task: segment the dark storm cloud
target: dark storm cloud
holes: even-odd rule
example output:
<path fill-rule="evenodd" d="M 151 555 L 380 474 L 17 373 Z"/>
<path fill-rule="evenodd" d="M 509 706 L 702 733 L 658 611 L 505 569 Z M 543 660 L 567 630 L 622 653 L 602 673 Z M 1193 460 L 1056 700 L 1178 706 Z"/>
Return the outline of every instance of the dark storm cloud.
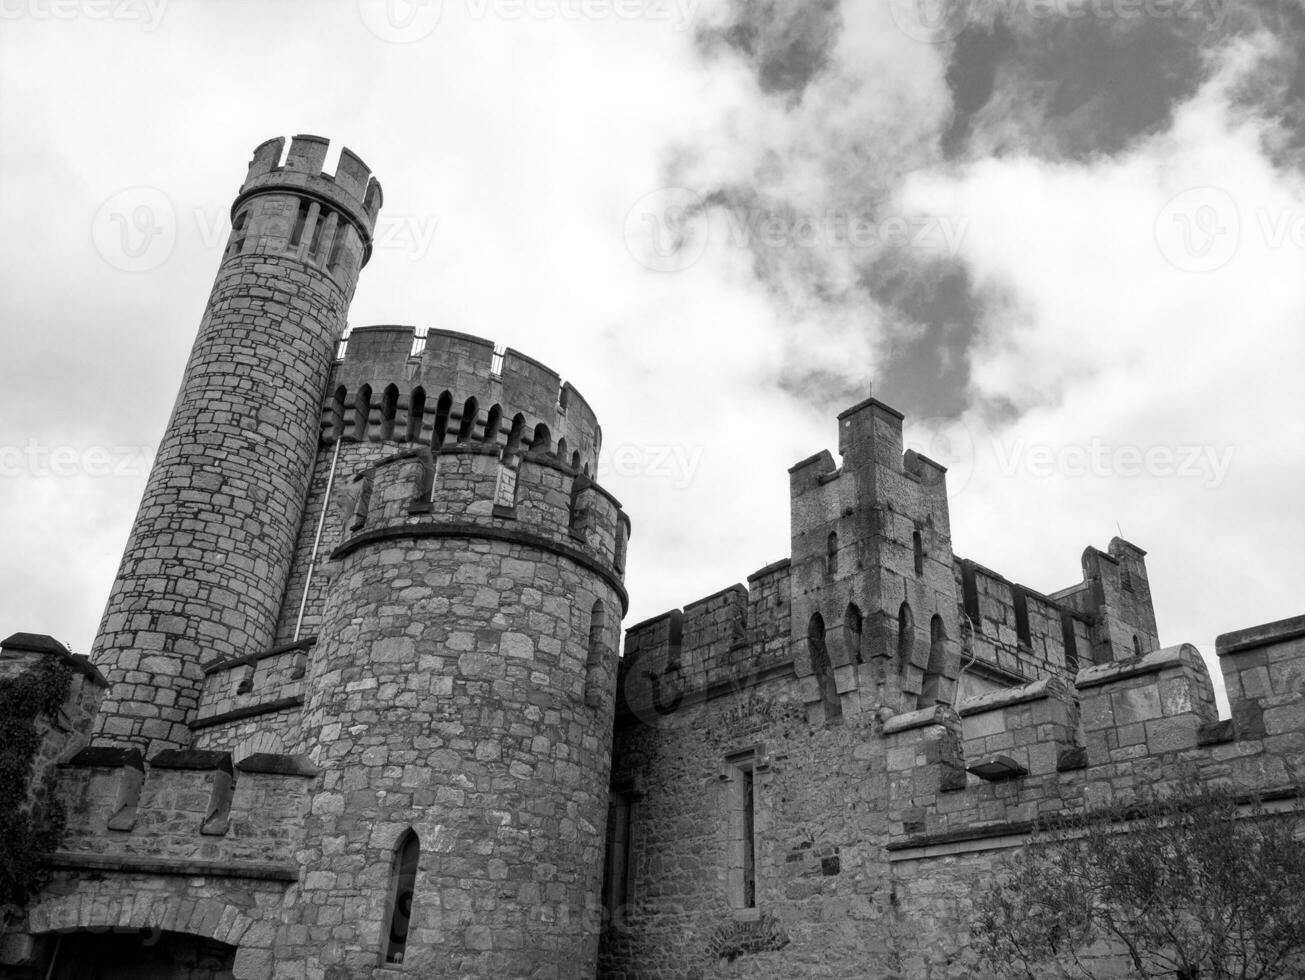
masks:
<path fill-rule="evenodd" d="M 1305 0 L 1278 0 L 1259 5 L 1242 14 L 1239 20 L 1248 30 L 1259 28 L 1278 40 L 1278 46 L 1274 54 L 1259 64 L 1234 94 L 1236 107 L 1270 121 L 1271 127 L 1265 139 L 1267 152 L 1277 165 L 1305 170 Z"/>
<path fill-rule="evenodd" d="M 769 94 L 783 94 L 799 100 L 809 84 L 827 66 L 841 27 L 839 0 L 731 0 L 728 22 L 701 29 L 697 36 L 700 49 L 710 53 L 726 48 L 744 59 L 754 69 L 760 89 Z"/>
<path fill-rule="evenodd" d="M 1049 159 L 1084 160 L 1118 153 L 1137 140 L 1165 130 L 1172 121 L 1174 111 L 1212 75 L 1220 53 L 1231 43 L 1263 32 L 1279 41 L 1277 53 L 1259 64 L 1240 94 L 1243 107 L 1274 122 L 1278 130 L 1268 136 L 1280 162 L 1300 163 L 1305 145 L 1305 72 L 1301 63 L 1305 42 L 1305 4 L 1300 0 L 1237 2 L 1233 0 L 1183 0 L 1151 6 L 1104 2 L 1076 6 L 1076 0 L 1054 0 L 1052 10 L 1075 9 L 1079 16 L 1038 14 L 1040 3 L 1000 1 L 972 6 L 968 24 L 956 33 L 946 74 L 954 112 L 942 144 L 949 158 L 1027 153 Z"/>
<path fill-rule="evenodd" d="M 898 253 L 885 256 L 864 272 L 867 288 L 885 309 L 888 339 L 881 348 L 884 364 L 876 379 L 877 396 L 912 417 L 958 417 L 969 403 L 970 349 L 980 334 L 983 304 L 964 265 L 952 259 L 926 263 L 913 256 Z"/>
<path fill-rule="evenodd" d="M 1203 19 L 1124 17 L 1040 18 L 1012 13 L 998 15 L 988 24 L 971 24 L 958 35 L 946 76 L 955 112 L 942 144 L 950 157 L 1027 153 L 1051 159 L 1081 160 L 1117 153 L 1135 140 L 1167 128 L 1176 106 L 1191 96 L 1206 78 L 1207 64 L 1202 47 L 1225 38 Z"/>

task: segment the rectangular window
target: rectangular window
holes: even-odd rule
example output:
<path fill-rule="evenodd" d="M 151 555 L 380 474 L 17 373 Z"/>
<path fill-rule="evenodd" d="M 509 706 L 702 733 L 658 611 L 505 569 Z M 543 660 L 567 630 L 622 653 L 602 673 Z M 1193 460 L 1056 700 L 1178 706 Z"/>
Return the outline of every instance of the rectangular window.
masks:
<path fill-rule="evenodd" d="M 756 908 L 755 818 L 755 783 L 753 770 L 749 768 L 742 772 L 743 784 L 743 861 L 744 905 L 748 908 Z"/>
<path fill-rule="evenodd" d="M 728 831 L 728 869 L 727 880 L 730 905 L 736 909 L 755 909 L 757 905 L 757 793 L 755 774 L 755 753 L 750 750 L 728 757 L 726 772 L 729 820 Z"/>
<path fill-rule="evenodd" d="M 315 222 L 308 251 L 311 259 L 317 261 L 321 253 L 322 243 L 324 236 L 329 240 L 334 237 L 335 226 L 338 215 L 330 209 L 323 209 L 319 214 Z"/>
<path fill-rule="evenodd" d="M 633 785 L 628 784 L 612 787 L 608 813 L 606 858 L 602 894 L 603 904 L 610 918 L 614 920 L 621 917 L 623 908 L 629 904 L 631 899 L 632 837 L 634 802 Z"/>
<path fill-rule="evenodd" d="M 298 246 L 301 242 L 306 225 L 308 221 L 311 209 L 318 206 L 314 204 L 302 199 L 298 208 L 296 219 L 289 241 L 290 246 Z"/>
<path fill-rule="evenodd" d="M 1017 585 L 1012 587 L 1012 594 L 1018 644 L 1026 647 L 1031 647 L 1031 636 L 1028 609 L 1027 595 L 1023 588 Z"/>

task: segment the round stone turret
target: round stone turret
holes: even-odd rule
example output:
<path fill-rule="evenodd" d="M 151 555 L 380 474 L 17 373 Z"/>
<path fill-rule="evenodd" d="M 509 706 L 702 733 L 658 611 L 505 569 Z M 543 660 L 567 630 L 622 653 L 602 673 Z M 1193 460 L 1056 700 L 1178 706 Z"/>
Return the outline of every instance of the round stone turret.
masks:
<path fill-rule="evenodd" d="M 324 774 L 306 828 L 307 868 L 298 904 L 308 925 L 316 908 L 345 906 L 352 911 L 331 933 L 341 941 L 306 950 L 312 972 L 356 976 L 389 962 L 424 977 L 553 977 L 594 975 L 596 964 L 619 626 L 627 602 L 622 580 L 629 524 L 619 505 L 584 472 L 597 466 L 598 427 L 588 406 L 550 370 L 510 350 L 498 359 L 488 341 L 432 331 L 414 356 L 411 329 L 355 329 L 332 383 L 347 390 L 341 423 L 329 393 L 324 440 L 335 458 L 336 439 L 345 439 L 324 537 L 332 546 L 317 645 L 309 666 L 303 715 L 304 745 Z M 414 832 L 420 856 L 400 944 L 396 946 L 394 871 Z M 425 403 L 413 408 L 412 389 L 425 388 Z"/>
<path fill-rule="evenodd" d="M 381 202 L 381 188 L 360 159 L 345 149 L 334 177 L 321 172 L 328 142 L 315 136 L 297 136 L 281 164 L 284 139 L 258 146 L 232 210 L 233 225 L 169 425 L 164 434 L 91 656 L 112 682 L 96 727 L 99 742 L 156 750 L 188 747 L 206 662 L 258 652 L 272 644 L 317 446 L 320 407 L 359 272 L 369 255 L 372 230 Z"/>

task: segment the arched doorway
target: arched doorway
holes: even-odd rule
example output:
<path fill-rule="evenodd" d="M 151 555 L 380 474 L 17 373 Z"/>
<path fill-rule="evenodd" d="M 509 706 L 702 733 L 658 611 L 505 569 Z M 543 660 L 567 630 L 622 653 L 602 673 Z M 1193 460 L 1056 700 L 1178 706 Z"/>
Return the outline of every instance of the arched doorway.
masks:
<path fill-rule="evenodd" d="M 48 960 L 42 976 L 48 975 L 51 980 L 232 980 L 236 947 L 201 936 L 155 930 L 107 929 L 59 933 L 48 937 Z"/>

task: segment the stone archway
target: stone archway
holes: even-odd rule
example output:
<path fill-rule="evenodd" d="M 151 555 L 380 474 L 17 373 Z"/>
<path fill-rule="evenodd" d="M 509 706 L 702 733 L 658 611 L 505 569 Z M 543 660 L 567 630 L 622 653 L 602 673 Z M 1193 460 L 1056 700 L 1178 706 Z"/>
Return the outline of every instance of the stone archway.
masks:
<path fill-rule="evenodd" d="M 123 930 L 80 930 L 56 935 L 48 944 L 44 975 L 51 980 L 233 980 L 237 950 L 234 946 L 203 937 L 174 932 Z"/>
<path fill-rule="evenodd" d="M 48 888 L 29 909 L 25 931 L 41 944 L 56 970 L 50 980 L 136 980 L 137 976 L 173 980 L 270 980 L 272 975 L 274 923 L 250 919 L 255 910 L 248 881 L 232 903 L 220 878 L 198 886 L 185 877 L 138 878 L 113 876 L 97 880 L 81 878 Z M 69 945 L 93 955 L 104 954 L 107 962 L 122 964 L 118 973 L 62 974 L 58 950 Z M 141 962 L 175 967 L 170 973 L 131 973 L 133 948 Z M 272 886 L 270 907 L 279 907 L 281 887 Z"/>

